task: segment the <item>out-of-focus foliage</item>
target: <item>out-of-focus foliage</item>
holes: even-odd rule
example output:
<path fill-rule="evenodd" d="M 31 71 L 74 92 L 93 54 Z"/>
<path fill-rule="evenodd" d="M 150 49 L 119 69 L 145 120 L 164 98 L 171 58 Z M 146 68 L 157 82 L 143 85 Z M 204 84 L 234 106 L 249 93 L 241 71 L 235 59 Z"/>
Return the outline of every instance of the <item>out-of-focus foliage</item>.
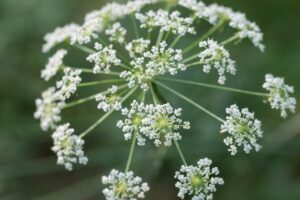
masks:
<path fill-rule="evenodd" d="M 79 23 L 87 11 L 100 8 L 105 1 L 55 0 L 48 1 L 40 0 L 0 0 L 0 150 L 0 200 L 25 200 L 29 199 L 66 200 L 102 199 L 100 176 L 113 167 L 123 169 L 129 149 L 129 144 L 124 142 L 120 130 L 114 128 L 117 117 L 112 117 L 87 138 L 86 153 L 90 160 L 89 166 L 78 167 L 72 172 L 67 172 L 61 167 L 55 165 L 55 157 L 50 148 L 52 142 L 49 134 L 42 132 L 33 117 L 34 107 L 34 100 L 48 85 L 39 78 L 41 69 L 45 63 L 47 56 L 41 53 L 42 38 L 45 33 L 51 31 L 56 27 L 73 21 Z M 180 90 L 190 92 L 186 94 L 220 115 L 224 116 L 224 108 L 235 102 L 242 106 L 248 106 L 250 110 L 255 110 L 258 118 L 262 120 L 265 133 L 264 146 L 262 152 L 232 157 L 227 153 L 219 133 L 219 124 L 209 117 L 170 95 L 165 95 L 171 102 L 184 108 L 184 116 L 192 122 L 192 130 L 187 132 L 181 143 L 189 161 L 194 162 L 200 158 L 208 156 L 219 166 L 226 183 L 216 194 L 216 199 L 229 200 L 264 200 L 268 199 L 277 200 L 300 200 L 300 115 L 297 114 L 284 121 L 279 117 L 279 113 L 271 109 L 257 98 L 194 87 L 175 85 Z M 266 51 L 263 55 L 247 41 L 230 49 L 238 65 L 238 74 L 228 80 L 227 85 L 248 89 L 260 90 L 266 72 L 271 72 L 277 76 L 286 77 L 287 83 L 295 86 L 298 102 L 300 98 L 300 63 L 299 59 L 300 45 L 300 0 L 248 0 L 244 1 L 218 0 L 217 2 L 247 13 L 248 18 L 258 23 L 265 34 Z M 133 165 L 134 170 L 150 183 L 152 189 L 147 199 L 166 200 L 177 199 L 173 176 L 181 161 L 172 147 L 167 153 L 164 149 L 157 149 L 150 145 L 145 148 L 137 148 Z M 66 112 L 66 117 L 74 116 L 69 120 L 83 130 L 101 115 L 95 108 L 95 104 L 91 103 Z M 200 73 L 186 72 L 182 76 L 190 79 L 212 81 Z M 212 0 L 207 0 L 206 3 L 212 3 Z"/>

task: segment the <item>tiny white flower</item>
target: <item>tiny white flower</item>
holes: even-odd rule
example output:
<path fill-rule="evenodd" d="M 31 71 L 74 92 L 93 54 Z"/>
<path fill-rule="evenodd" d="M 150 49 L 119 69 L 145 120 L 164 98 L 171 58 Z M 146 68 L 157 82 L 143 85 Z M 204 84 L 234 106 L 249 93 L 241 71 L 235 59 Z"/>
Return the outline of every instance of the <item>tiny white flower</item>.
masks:
<path fill-rule="evenodd" d="M 117 127 L 121 129 L 124 134 L 125 141 L 126 140 L 130 140 L 133 136 L 133 134 L 136 134 L 137 140 L 138 145 L 143 146 L 141 145 L 145 145 L 146 140 L 140 132 L 140 130 L 144 128 L 142 121 L 145 120 L 147 114 L 145 111 L 145 107 L 144 103 L 140 103 L 135 100 L 131 103 L 129 110 L 128 108 L 123 108 L 121 111 L 122 115 L 126 116 L 126 120 L 119 120 L 117 123 Z"/>
<path fill-rule="evenodd" d="M 240 110 L 237 105 L 232 105 L 225 110 L 228 115 L 225 122 L 221 126 L 221 133 L 226 133 L 230 134 L 224 140 L 225 145 L 229 147 L 228 151 L 231 152 L 231 155 L 235 155 L 237 152 L 237 147 L 243 147 L 243 149 L 246 153 L 250 153 L 251 150 L 259 151 L 261 149 L 261 145 L 258 144 L 258 139 L 263 137 L 263 133 L 261 129 L 261 122 L 254 118 L 254 113 L 249 112 L 248 108 L 244 108 Z"/>
<path fill-rule="evenodd" d="M 106 35 L 110 36 L 109 37 L 109 40 L 112 42 L 124 43 L 125 39 L 126 32 L 127 32 L 125 28 L 123 28 L 119 22 L 115 23 L 114 23 L 110 29 L 106 29 L 105 31 Z"/>
<path fill-rule="evenodd" d="M 265 81 L 263 85 L 263 88 L 267 90 L 269 93 L 268 101 L 273 109 L 277 109 L 281 111 L 281 117 L 286 118 L 287 116 L 288 111 L 294 113 L 296 108 L 296 100 L 294 97 L 290 97 L 290 94 L 294 93 L 294 89 L 293 87 L 286 84 L 285 83 L 283 78 L 275 77 L 271 74 L 267 74 L 265 77 Z"/>
<path fill-rule="evenodd" d="M 113 110 L 121 110 L 122 106 L 121 99 L 121 97 L 117 94 L 116 93 L 118 89 L 118 87 L 114 85 L 112 87 L 107 90 L 107 94 L 105 94 L 99 93 L 95 98 L 98 103 L 98 109 L 102 109 L 105 113 L 106 112 Z"/>
<path fill-rule="evenodd" d="M 238 36 L 240 39 L 249 38 L 255 46 L 259 48 L 263 52 L 265 47 L 263 44 L 263 35 L 260 29 L 255 23 L 250 21 L 246 18 L 245 14 L 239 12 L 235 12 L 231 9 L 226 7 L 215 4 L 211 5 L 206 7 L 206 8 L 203 13 L 202 17 L 214 25 L 221 20 L 224 20 L 229 22 L 229 26 L 238 31 Z"/>
<path fill-rule="evenodd" d="M 146 40 L 142 38 L 140 38 L 135 40 L 134 40 L 129 43 L 126 45 L 126 49 L 129 53 L 130 57 L 135 57 L 142 56 L 144 52 L 148 49 L 150 44 L 150 40 Z"/>
<path fill-rule="evenodd" d="M 138 176 L 134 176 L 134 174 L 132 171 L 126 172 L 124 173 L 117 170 L 113 169 L 108 176 L 102 176 L 102 183 L 108 186 L 102 190 L 106 200 L 134 200 L 141 199 L 145 198 L 145 193 L 150 189 L 147 183 L 141 181 L 143 180 Z"/>
<path fill-rule="evenodd" d="M 222 178 L 218 177 L 219 171 L 217 167 L 211 167 L 212 161 L 209 159 L 205 158 L 201 159 L 197 162 L 197 166 L 191 166 L 193 165 L 188 166 L 182 165 L 180 171 L 175 172 L 175 179 L 177 179 L 175 186 L 179 189 L 178 196 L 179 198 L 183 199 L 187 196 L 191 196 L 193 200 L 213 200 L 213 193 L 216 192 L 216 186 L 225 184 Z"/>
<path fill-rule="evenodd" d="M 68 123 L 63 125 L 58 126 L 52 136 L 54 143 L 52 150 L 56 153 L 57 157 L 57 164 L 62 165 L 64 165 L 67 170 L 71 171 L 73 168 L 73 164 L 77 164 L 75 163 L 86 165 L 88 161 L 88 159 L 84 154 L 83 148 L 84 142 L 82 138 L 78 136 L 73 134 L 74 133 L 74 129 L 70 128 L 70 124 Z"/>
<path fill-rule="evenodd" d="M 98 73 L 102 70 L 106 71 L 104 72 L 109 72 L 111 67 L 114 66 L 120 65 L 121 61 L 121 60 L 117 58 L 116 54 L 116 50 L 113 49 L 112 45 L 111 45 L 107 47 L 103 47 L 102 44 L 96 43 L 95 44 L 95 49 L 98 51 L 95 53 L 91 54 L 87 57 L 87 61 L 92 62 L 95 64 L 93 70 L 94 73 Z"/>
<path fill-rule="evenodd" d="M 92 41 L 92 39 L 97 39 L 98 37 L 98 33 L 102 31 L 104 28 L 102 19 L 98 18 L 97 18 L 87 21 L 75 31 L 71 38 L 71 44 L 76 44 L 74 43 L 82 44 L 86 44 Z"/>
<path fill-rule="evenodd" d="M 223 46 L 219 45 L 216 41 L 209 39 L 199 43 L 199 47 L 204 50 L 199 53 L 200 63 L 204 65 L 202 70 L 206 73 L 209 73 L 211 70 L 211 68 L 215 68 L 218 72 L 219 77 L 218 82 L 220 84 L 224 84 L 226 79 L 225 74 L 225 73 L 229 73 L 234 75 L 236 72 L 235 61 L 232 60 L 229 53 Z"/>
<path fill-rule="evenodd" d="M 46 34 L 44 38 L 45 42 L 45 43 L 43 46 L 42 50 L 45 54 L 47 52 L 55 46 L 65 41 L 71 40 L 70 39 L 74 33 L 75 32 L 79 29 L 79 26 L 76 24 L 72 23 L 63 27 L 57 27 L 53 32 L 49 33 Z"/>
<path fill-rule="evenodd" d="M 41 71 L 41 77 L 46 81 L 50 80 L 53 76 L 55 76 L 57 72 L 63 65 L 63 59 L 67 53 L 68 52 L 64 49 L 59 49 L 53 56 L 48 59 L 48 62 L 45 67 L 46 68 Z"/>
<path fill-rule="evenodd" d="M 79 69 L 73 69 L 69 67 L 65 67 L 64 70 L 64 75 L 61 80 L 56 83 L 57 89 L 58 89 L 57 93 L 60 100 L 65 101 L 65 100 L 70 98 L 72 94 L 74 94 L 75 93 L 77 89 L 77 85 L 81 82 L 80 73 L 81 75 L 81 70 Z"/>
<path fill-rule="evenodd" d="M 47 131 L 49 128 L 53 129 L 56 127 L 56 123 L 60 121 L 61 119 L 60 113 L 64 105 L 64 103 L 58 100 L 58 95 L 57 97 L 56 91 L 54 87 L 49 87 L 46 91 L 42 92 L 41 98 L 36 99 L 35 103 L 37 108 L 34 114 L 35 119 L 40 119 L 40 125 L 43 131 Z"/>
<path fill-rule="evenodd" d="M 132 42 L 127 45 L 127 49 L 130 55 L 134 57 L 130 64 L 133 69 L 130 71 L 126 70 L 121 73 L 119 77 L 126 79 L 128 83 L 128 87 L 132 88 L 136 85 L 139 85 L 142 90 L 147 91 L 149 88 L 149 84 L 152 78 L 157 75 L 162 75 L 168 73 L 172 75 L 176 75 L 178 71 L 182 71 L 186 70 L 186 65 L 181 63 L 182 59 L 182 51 L 178 49 L 167 48 L 167 44 L 164 40 L 158 45 L 153 46 L 149 49 L 145 49 L 148 47 L 147 42 L 142 39 L 140 39 Z M 142 53 L 142 49 L 144 52 Z"/>
<path fill-rule="evenodd" d="M 168 103 L 167 104 L 157 105 L 150 104 L 146 105 L 145 110 L 147 114 L 146 116 L 142 121 L 143 126 L 140 131 L 148 138 L 153 141 L 156 146 L 164 145 L 167 146 L 171 146 L 172 140 L 179 141 L 182 137 L 178 130 L 181 128 L 186 129 L 190 129 L 190 123 L 179 118 L 181 115 L 181 108 L 175 109 Z"/>
<path fill-rule="evenodd" d="M 138 13 L 136 14 L 136 18 L 140 21 L 141 25 L 139 26 L 142 28 L 147 28 L 149 32 L 150 31 L 151 31 L 156 27 L 160 27 L 162 32 L 163 31 L 167 31 L 165 32 L 171 31 L 173 34 L 178 35 L 184 35 L 187 33 L 195 34 L 196 33 L 193 27 L 191 27 L 191 26 L 193 22 L 193 18 L 189 17 L 185 18 L 181 17 L 179 11 L 174 11 L 171 13 L 168 12 L 160 9 L 161 10 L 155 11 L 151 10 L 146 13 L 147 14 Z"/>

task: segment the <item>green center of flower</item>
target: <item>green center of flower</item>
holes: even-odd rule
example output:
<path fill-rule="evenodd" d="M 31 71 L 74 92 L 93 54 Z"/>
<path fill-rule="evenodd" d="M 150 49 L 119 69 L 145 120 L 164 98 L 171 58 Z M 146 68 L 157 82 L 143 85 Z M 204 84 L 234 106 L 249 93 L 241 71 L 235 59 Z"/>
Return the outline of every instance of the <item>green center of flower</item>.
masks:
<path fill-rule="evenodd" d="M 194 175 L 191 179 L 191 183 L 193 187 L 198 188 L 203 186 L 205 182 L 202 176 L 200 175 Z"/>
<path fill-rule="evenodd" d="M 107 99 L 108 103 L 111 104 L 115 103 L 118 99 L 118 96 L 116 95 L 110 95 Z"/>
<path fill-rule="evenodd" d="M 132 118 L 132 122 L 135 127 L 137 127 L 141 124 L 142 118 L 140 115 L 136 115 Z"/>
<path fill-rule="evenodd" d="M 154 125 L 157 130 L 162 134 L 166 134 L 172 131 L 172 124 L 170 122 L 168 117 L 164 115 L 163 116 L 159 116 L 155 121 L 155 125 Z"/>
<path fill-rule="evenodd" d="M 116 193 L 118 194 L 122 194 L 126 193 L 127 185 L 127 183 L 125 182 L 118 182 L 116 186 Z"/>

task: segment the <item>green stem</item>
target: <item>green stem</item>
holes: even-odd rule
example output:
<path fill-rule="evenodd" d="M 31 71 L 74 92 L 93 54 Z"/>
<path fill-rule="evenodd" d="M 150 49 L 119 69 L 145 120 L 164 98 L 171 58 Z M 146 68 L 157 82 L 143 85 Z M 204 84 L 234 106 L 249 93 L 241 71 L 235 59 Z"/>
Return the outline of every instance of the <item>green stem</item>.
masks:
<path fill-rule="evenodd" d="M 178 35 L 172 43 L 171 42 L 170 48 L 173 48 L 182 37 L 181 35 Z"/>
<path fill-rule="evenodd" d="M 135 132 L 133 136 L 131 145 L 129 154 L 125 170 L 125 173 L 129 171 L 132 160 L 135 147 L 136 143 L 136 137 L 137 133 Z"/>
<path fill-rule="evenodd" d="M 220 28 L 222 27 L 225 21 L 224 19 L 221 19 L 216 25 L 212 27 L 203 35 L 190 45 L 183 50 L 183 52 L 184 54 L 188 52 L 194 48 L 196 46 L 203 40 L 207 38 L 214 33 Z"/>
<path fill-rule="evenodd" d="M 119 66 L 130 71 L 133 70 L 131 68 L 126 65 L 122 63 L 119 65 Z"/>
<path fill-rule="evenodd" d="M 153 88 L 153 86 L 154 85 L 150 84 L 150 89 L 152 98 L 155 105 L 160 104 L 157 102 L 159 102 L 155 92 Z"/>
<path fill-rule="evenodd" d="M 83 98 L 69 103 L 64 106 L 63 109 L 69 108 L 75 106 L 86 102 L 92 100 L 96 98 L 94 97 L 100 93 L 95 94 L 84 98 Z M 123 84 L 125 85 L 118 86 L 118 90 L 122 89 L 128 86 L 126 85 L 128 84 Z M 104 95 L 108 93 L 108 91 L 105 91 L 100 94 L 103 94 Z"/>
<path fill-rule="evenodd" d="M 181 94 L 169 87 L 164 84 L 163 84 L 159 82 L 155 82 L 159 85 L 169 91 L 177 96 L 193 105 L 202 111 L 219 121 L 223 123 L 224 121 L 224 120 L 208 110 L 202 106 L 198 104 L 192 100 Z"/>
<path fill-rule="evenodd" d="M 222 42 L 221 45 L 225 46 L 225 45 L 234 41 L 239 38 L 239 33 L 236 34 Z"/>
<path fill-rule="evenodd" d="M 174 140 L 175 145 L 178 152 L 180 156 L 182 161 L 184 164 L 185 165 L 187 166 L 187 163 L 185 158 L 179 145 L 178 141 Z"/>
<path fill-rule="evenodd" d="M 227 87 L 211 84 L 204 83 L 200 82 L 184 80 L 175 79 L 160 77 L 156 78 L 162 80 L 163 80 L 171 82 L 181 83 L 190 85 L 194 85 L 204 87 L 210 88 L 227 91 L 239 93 L 252 95 L 257 96 L 267 97 L 270 95 L 266 93 L 265 93 L 250 91 L 239 89 Z"/>
<path fill-rule="evenodd" d="M 79 84 L 78 87 L 84 87 L 97 85 L 102 84 L 108 84 L 113 83 L 124 82 L 124 80 L 122 79 L 111 79 L 109 80 L 95 81 L 83 83 Z"/>
<path fill-rule="evenodd" d="M 80 137 L 84 137 L 85 136 L 93 130 L 100 124 L 112 113 L 113 113 L 114 110 L 112 110 L 108 112 L 99 119 L 93 124 L 85 131 L 80 134 Z M 137 89 L 135 88 L 133 89 L 122 98 L 121 102 L 123 102 Z"/>
<path fill-rule="evenodd" d="M 135 35 L 136 38 L 139 38 L 139 33 L 136 22 L 135 18 L 133 14 L 131 14 L 131 18 L 132 22 Z"/>
<path fill-rule="evenodd" d="M 118 76 L 121 74 L 118 72 L 109 71 L 109 72 L 104 71 L 100 71 L 95 74 L 98 74 L 109 75 Z M 77 70 L 76 69 L 80 70 L 85 73 L 94 73 L 92 69 L 82 68 L 78 68 L 72 67 L 72 69 L 73 69 Z"/>
<path fill-rule="evenodd" d="M 163 37 L 164 33 L 164 31 L 160 30 L 159 33 L 156 43 L 156 45 L 157 47 L 160 43 Z"/>
<path fill-rule="evenodd" d="M 187 62 L 195 59 L 198 58 L 199 54 L 198 52 L 197 54 L 195 54 L 183 60 L 182 62 L 185 63 Z"/>
<path fill-rule="evenodd" d="M 77 44 L 73 44 L 75 45 L 71 45 L 73 46 L 80 50 L 82 50 L 84 52 L 89 54 L 96 53 L 96 51 L 85 46 Z"/>

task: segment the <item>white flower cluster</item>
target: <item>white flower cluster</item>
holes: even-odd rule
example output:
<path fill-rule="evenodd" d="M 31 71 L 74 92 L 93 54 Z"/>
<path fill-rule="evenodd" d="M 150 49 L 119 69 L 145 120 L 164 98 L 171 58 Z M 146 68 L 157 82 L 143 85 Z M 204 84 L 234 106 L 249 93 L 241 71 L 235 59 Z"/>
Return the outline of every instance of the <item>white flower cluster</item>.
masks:
<path fill-rule="evenodd" d="M 79 163 L 84 165 L 88 163 L 88 159 L 84 154 L 83 150 L 84 141 L 81 137 L 74 135 L 73 136 L 74 130 L 75 129 L 69 128 L 70 124 L 68 122 L 67 124 L 61 125 L 57 127 L 55 131 L 52 135 L 52 137 L 54 141 L 54 145 L 52 149 L 57 155 L 57 164 L 62 165 L 64 165 L 67 170 L 72 170 L 73 168 L 73 164 Z"/>
<path fill-rule="evenodd" d="M 160 27 L 160 30 L 166 32 L 171 31 L 173 34 L 182 36 L 188 33 L 195 34 L 195 29 L 191 26 L 193 23 L 193 18 L 189 17 L 185 18 L 181 17 L 179 11 L 174 11 L 171 13 L 168 12 L 160 9 L 161 10 L 155 11 L 151 10 L 146 13 L 147 14 L 137 13 L 136 15 L 136 19 L 138 19 L 141 23 L 140 27 L 143 28 L 147 28 L 149 32 L 150 31 L 151 31 L 156 27 Z"/>
<path fill-rule="evenodd" d="M 41 71 L 41 77 L 46 81 L 50 80 L 53 76 L 55 76 L 57 72 L 63 65 L 63 59 L 67 53 L 68 52 L 64 49 L 59 49 L 53 56 L 48 59 L 48 62 L 45 67 L 46 68 Z"/>
<path fill-rule="evenodd" d="M 275 77 L 271 74 L 267 74 L 265 77 L 265 83 L 263 84 L 263 88 L 269 91 L 269 95 L 268 100 L 270 103 L 272 108 L 275 109 L 281 110 L 281 117 L 286 118 L 287 116 L 288 111 L 292 112 L 293 113 L 295 112 L 296 104 L 296 100 L 294 97 L 290 97 L 290 94 L 294 93 L 294 89 L 293 87 L 286 84 L 285 83 L 283 78 Z"/>
<path fill-rule="evenodd" d="M 227 132 L 229 135 L 224 140 L 225 145 L 229 147 L 228 151 L 231 152 L 231 155 L 235 155 L 237 152 L 237 146 L 243 146 L 243 150 L 248 154 L 253 148 L 257 151 L 261 150 L 261 145 L 258 144 L 258 139 L 263 137 L 263 133 L 261 129 L 261 122 L 254 118 L 254 113 L 249 112 L 248 108 L 244 108 L 240 110 L 237 105 L 232 105 L 225 110 L 228 115 L 225 122 L 221 126 L 221 133 Z"/>
<path fill-rule="evenodd" d="M 112 87 L 107 90 L 107 92 L 108 94 L 99 93 L 99 94 L 95 96 L 95 98 L 98 103 L 98 109 L 102 109 L 105 113 L 106 112 L 113 110 L 119 110 L 122 108 L 121 97 L 115 93 L 118 91 L 118 87 L 114 85 Z"/>
<path fill-rule="evenodd" d="M 150 40 L 146 40 L 142 38 L 141 38 L 134 40 L 129 43 L 126 45 L 126 49 L 129 53 L 130 57 L 133 57 L 131 58 L 142 56 L 144 52 L 148 49 L 150 44 Z"/>
<path fill-rule="evenodd" d="M 126 79 L 130 88 L 134 87 L 136 85 L 140 85 L 141 88 L 146 91 L 149 89 L 149 83 L 154 76 L 158 75 L 162 75 L 168 73 L 174 76 L 179 70 L 183 71 L 186 70 L 186 65 L 179 62 L 182 61 L 182 51 L 177 49 L 167 48 L 167 43 L 164 41 L 158 45 L 154 46 L 150 49 L 146 47 L 149 40 L 139 39 L 128 44 L 127 47 L 130 55 L 134 57 L 130 64 L 134 69 L 131 71 L 123 71 L 120 75 L 120 77 Z M 144 50 L 144 52 L 140 51 Z"/>
<path fill-rule="evenodd" d="M 197 162 L 197 166 L 188 166 L 182 165 L 180 171 L 175 172 L 175 177 L 177 181 L 175 185 L 179 190 L 178 195 L 179 198 L 184 199 L 186 195 L 192 196 L 192 200 L 213 200 L 213 193 L 216 192 L 216 185 L 223 185 L 224 183 L 222 178 L 218 177 L 219 171 L 217 167 L 211 167 L 212 161 L 209 159 L 205 158 L 201 159 Z"/>
<path fill-rule="evenodd" d="M 198 18 L 207 20 L 210 23 L 214 25 L 222 21 L 228 22 L 229 27 L 238 30 L 238 36 L 240 39 L 249 38 L 255 46 L 259 48 L 263 52 L 265 47 L 263 44 L 263 35 L 259 27 L 253 22 L 249 21 L 243 13 L 233 11 L 231 8 L 226 7 L 215 4 L 213 4 L 206 6 L 202 1 L 198 2 L 195 0 L 180 0 L 179 3 L 180 5 L 189 9 L 193 10 Z"/>
<path fill-rule="evenodd" d="M 181 115 L 181 108 L 175 109 L 169 104 L 157 105 L 150 104 L 146 105 L 142 103 L 139 104 L 137 101 L 133 101 L 130 110 L 126 108 L 122 109 L 122 114 L 128 117 L 127 119 L 118 121 L 117 126 L 123 130 L 125 139 L 128 140 L 132 138 L 132 134 L 136 134 L 138 143 L 138 145 L 145 145 L 145 137 L 153 141 L 157 147 L 163 144 L 166 146 L 171 146 L 173 140 L 177 141 L 181 139 L 182 137 L 178 130 L 181 128 L 186 129 L 190 129 L 190 123 L 179 118 Z"/>
<path fill-rule="evenodd" d="M 77 90 L 77 86 L 81 81 L 80 75 L 82 71 L 79 69 L 73 69 L 69 67 L 65 67 L 64 70 L 64 75 L 61 80 L 56 83 L 57 89 L 58 89 L 57 93 L 58 97 L 61 101 L 65 101 L 65 100 L 70 98 L 72 94 L 74 94 L 76 91 Z"/>
<path fill-rule="evenodd" d="M 72 23 L 63 27 L 57 27 L 53 32 L 49 33 L 46 34 L 44 38 L 45 42 L 45 43 L 43 46 L 42 50 L 45 54 L 47 52 L 55 46 L 65 41 L 70 40 L 72 36 L 79 28 L 80 27 L 76 24 Z"/>
<path fill-rule="evenodd" d="M 110 24 L 121 18 L 134 12 L 138 12 L 141 8 L 148 4 L 154 3 L 159 0 L 135 0 L 129 2 L 126 4 L 110 3 L 103 7 L 102 9 L 90 12 L 86 15 L 85 20 L 82 26 L 81 26 L 72 34 L 71 41 L 72 44 L 77 43 L 82 44 L 86 44 L 92 41 L 92 39 L 98 38 L 98 34 L 103 32 Z"/>
<path fill-rule="evenodd" d="M 131 171 L 123 173 L 124 172 L 120 172 L 117 170 L 113 169 L 108 176 L 102 176 L 102 183 L 108 187 L 102 190 L 106 200 L 134 200 L 141 199 L 145 198 L 145 192 L 149 191 L 149 187 L 147 183 L 143 182 L 141 178 L 133 175 L 135 174 Z"/>
<path fill-rule="evenodd" d="M 94 73 L 98 73 L 102 70 L 103 70 L 108 73 L 109 72 L 111 67 L 114 66 L 120 65 L 121 61 L 121 60 L 117 58 L 116 54 L 116 50 L 113 49 L 112 45 L 111 45 L 107 47 L 103 47 L 102 44 L 98 43 L 95 43 L 95 48 L 98 52 L 91 54 L 87 57 L 87 61 L 95 63 L 93 70 Z"/>
<path fill-rule="evenodd" d="M 204 65 L 202 70 L 206 73 L 209 73 L 211 70 L 211 68 L 215 68 L 218 72 L 219 77 L 218 79 L 218 83 L 220 84 L 224 84 L 226 80 L 225 73 L 229 73 L 235 75 L 236 71 L 235 61 L 232 60 L 229 53 L 223 46 L 219 45 L 216 41 L 209 39 L 208 40 L 200 42 L 199 45 L 200 48 L 204 49 L 199 53 L 200 63 Z"/>
<path fill-rule="evenodd" d="M 106 29 L 105 33 L 109 36 L 109 40 L 112 42 L 124 43 L 125 39 L 126 32 L 127 32 L 125 28 L 123 28 L 119 22 L 115 23 L 114 23 L 110 29 Z"/>
<path fill-rule="evenodd" d="M 37 109 L 34 114 L 35 119 L 40 119 L 40 125 L 43 131 L 47 131 L 49 128 L 53 129 L 56 127 L 56 123 L 60 121 L 61 119 L 60 114 L 62 109 L 64 105 L 64 103 L 59 101 L 54 87 L 49 87 L 46 91 L 42 92 L 41 98 L 36 99 L 35 103 L 37 108 Z"/>

